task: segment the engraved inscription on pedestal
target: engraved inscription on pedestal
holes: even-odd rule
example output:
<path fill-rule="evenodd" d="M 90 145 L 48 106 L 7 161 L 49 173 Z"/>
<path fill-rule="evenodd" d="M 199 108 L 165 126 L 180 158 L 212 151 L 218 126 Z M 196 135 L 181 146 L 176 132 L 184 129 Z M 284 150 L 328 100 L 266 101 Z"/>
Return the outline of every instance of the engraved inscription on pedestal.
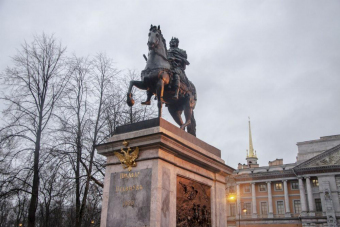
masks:
<path fill-rule="evenodd" d="M 176 213 L 176 219 L 177 227 L 211 227 L 211 203 L 210 198 L 211 188 L 208 186 L 192 180 L 178 176 L 177 179 L 177 190 Z"/>
<path fill-rule="evenodd" d="M 152 170 L 150 169 L 138 170 L 140 171 L 122 172 L 112 173 L 110 183 L 109 198 L 107 218 L 107 227 L 129 227 L 150 226 L 150 215 L 151 193 L 151 182 Z"/>

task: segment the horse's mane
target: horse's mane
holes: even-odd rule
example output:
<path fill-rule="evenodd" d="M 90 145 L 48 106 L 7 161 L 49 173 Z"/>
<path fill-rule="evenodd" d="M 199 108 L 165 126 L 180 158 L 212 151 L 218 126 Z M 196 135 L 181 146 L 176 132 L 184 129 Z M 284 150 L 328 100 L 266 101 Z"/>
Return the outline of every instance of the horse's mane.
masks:
<path fill-rule="evenodd" d="M 168 57 L 168 53 L 167 48 L 166 41 L 160 29 L 160 27 L 159 25 L 157 29 L 157 26 L 153 26 L 151 25 L 150 31 L 156 32 L 161 35 L 162 41 L 165 49 L 166 57 Z"/>

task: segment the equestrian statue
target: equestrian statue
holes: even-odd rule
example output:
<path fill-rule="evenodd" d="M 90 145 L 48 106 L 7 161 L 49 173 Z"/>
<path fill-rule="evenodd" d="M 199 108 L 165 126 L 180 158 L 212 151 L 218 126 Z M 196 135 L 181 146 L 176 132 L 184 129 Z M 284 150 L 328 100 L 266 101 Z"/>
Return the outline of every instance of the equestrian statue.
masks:
<path fill-rule="evenodd" d="M 195 107 L 197 99 L 196 89 L 192 82 L 188 80 L 184 71 L 186 66 L 190 64 L 187 60 L 187 56 L 186 52 L 178 47 L 179 42 L 178 38 L 172 38 L 170 42 L 170 49 L 167 51 L 166 42 L 159 27 L 151 25 L 148 35 L 148 40 L 147 44 L 149 48 L 148 57 L 144 56 L 146 63 L 146 67 L 141 73 L 141 81 L 130 81 L 130 84 L 127 95 L 127 103 L 130 107 L 134 105 L 134 100 L 131 91 L 134 85 L 135 86 L 140 89 L 147 91 L 147 100 L 141 104 L 146 105 L 150 105 L 152 96 L 154 95 L 158 102 L 158 117 L 161 117 L 162 113 L 162 104 L 164 103 L 168 108 L 169 112 L 175 121 L 183 130 L 187 129 L 187 132 L 195 136 L 196 136 L 196 122 L 194 116 L 193 110 Z M 184 124 L 181 115 L 184 110 L 185 120 Z"/>

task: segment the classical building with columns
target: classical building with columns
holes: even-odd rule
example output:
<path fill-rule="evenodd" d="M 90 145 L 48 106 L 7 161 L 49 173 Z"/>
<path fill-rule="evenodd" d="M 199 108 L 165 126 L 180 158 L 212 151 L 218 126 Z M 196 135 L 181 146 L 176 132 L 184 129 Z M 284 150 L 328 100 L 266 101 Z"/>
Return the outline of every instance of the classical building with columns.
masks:
<path fill-rule="evenodd" d="M 249 121 L 249 148 L 246 159 L 247 163 L 238 165 L 238 169 L 234 171 L 232 175 L 227 178 L 227 188 L 226 186 L 228 227 L 235 226 L 260 227 L 265 226 L 281 226 L 279 227 L 302 226 L 328 227 L 340 226 L 340 135 L 320 137 L 320 139 L 297 143 L 298 148 L 297 161 L 294 163 L 284 164 L 282 159 L 277 159 L 268 163 L 268 166 L 259 166 L 256 151 L 254 151 Z"/>

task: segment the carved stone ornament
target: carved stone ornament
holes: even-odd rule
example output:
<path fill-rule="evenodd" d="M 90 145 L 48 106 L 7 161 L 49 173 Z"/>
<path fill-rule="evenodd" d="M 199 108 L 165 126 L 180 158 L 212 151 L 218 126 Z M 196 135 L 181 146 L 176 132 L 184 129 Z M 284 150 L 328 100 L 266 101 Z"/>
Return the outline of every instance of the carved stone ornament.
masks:
<path fill-rule="evenodd" d="M 326 189 L 324 193 L 325 200 L 331 200 L 331 198 L 330 193 L 328 189 Z"/>
<path fill-rule="evenodd" d="M 137 165 L 136 161 L 135 161 L 138 157 L 139 153 L 139 149 L 137 146 L 134 150 L 130 155 L 130 151 L 132 150 L 129 146 L 128 148 L 129 142 L 125 141 L 124 140 L 123 144 L 126 148 L 126 152 L 122 147 L 121 150 L 122 153 L 116 152 L 114 152 L 115 155 L 120 161 L 123 166 L 124 169 L 128 168 L 128 172 L 132 170 L 132 167 L 136 167 Z"/>
<path fill-rule="evenodd" d="M 177 179 L 177 192 L 176 215 L 176 227 L 211 227 L 211 206 L 210 197 L 211 189 L 209 186 L 178 176 Z"/>
<path fill-rule="evenodd" d="M 315 161 L 317 162 L 311 163 L 311 166 L 321 166 L 336 165 L 340 165 L 340 150 L 334 152 L 320 160 Z"/>

